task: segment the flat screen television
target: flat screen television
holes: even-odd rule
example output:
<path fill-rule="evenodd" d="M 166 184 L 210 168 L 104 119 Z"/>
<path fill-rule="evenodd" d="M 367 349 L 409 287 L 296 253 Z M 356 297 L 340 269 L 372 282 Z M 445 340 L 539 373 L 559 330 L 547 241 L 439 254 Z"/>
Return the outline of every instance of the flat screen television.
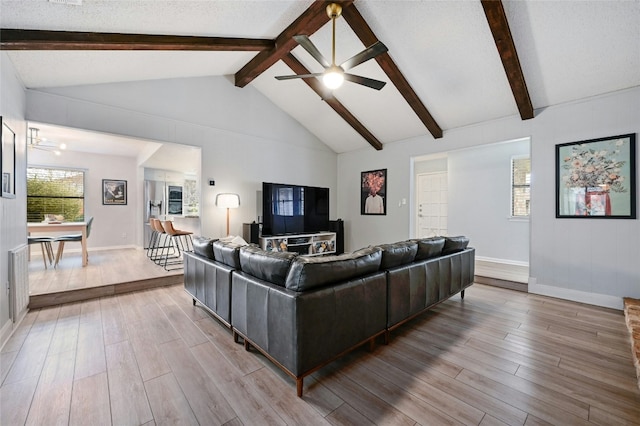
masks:
<path fill-rule="evenodd" d="M 266 236 L 311 233 L 329 230 L 329 188 L 263 182 L 262 188 L 263 204 L 263 219 L 262 234 Z"/>

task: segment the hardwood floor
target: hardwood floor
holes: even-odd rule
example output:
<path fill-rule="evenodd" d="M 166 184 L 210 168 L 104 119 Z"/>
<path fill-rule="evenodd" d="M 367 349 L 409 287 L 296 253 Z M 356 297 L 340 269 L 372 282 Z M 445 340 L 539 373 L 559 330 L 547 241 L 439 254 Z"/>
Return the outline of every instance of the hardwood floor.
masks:
<path fill-rule="evenodd" d="M 90 250 L 89 255 L 89 264 L 83 268 L 80 251 L 65 252 L 58 266 L 45 268 L 39 250 L 34 250 L 29 266 L 30 308 L 36 308 L 116 294 L 158 286 L 183 283 L 183 269 L 167 271 L 147 258 L 146 251 L 141 249 L 128 248 L 115 250 Z"/>
<path fill-rule="evenodd" d="M 153 424 L 300 425 L 322 424 L 345 425 L 506 425 L 621 425 L 640 424 L 640 399 L 623 312 L 475 284 L 467 290 L 465 300 L 455 297 L 392 333 L 390 345 L 377 345 L 373 352 L 358 350 L 324 368 L 305 380 L 304 398 L 296 398 L 295 383 L 255 351 L 246 352 L 241 344 L 234 343 L 230 332 L 198 306 L 194 307 L 181 286 L 175 285 L 30 311 L 21 325 L 0 353 L 0 424 L 149 425 Z"/>

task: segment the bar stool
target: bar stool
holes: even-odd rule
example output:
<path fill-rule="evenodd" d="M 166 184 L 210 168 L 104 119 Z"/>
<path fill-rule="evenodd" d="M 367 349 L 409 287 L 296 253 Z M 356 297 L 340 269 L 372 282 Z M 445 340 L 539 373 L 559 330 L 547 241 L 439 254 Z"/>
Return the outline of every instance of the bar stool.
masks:
<path fill-rule="evenodd" d="M 174 249 L 172 244 L 168 244 L 170 242 L 168 234 L 165 232 L 160 220 L 151 217 L 150 221 L 150 225 L 153 232 L 150 243 L 150 247 L 148 253 L 148 257 L 155 263 L 159 265 L 166 263 L 168 259 L 174 259 L 178 257 Z"/>
<path fill-rule="evenodd" d="M 154 222 L 154 221 L 158 219 L 150 218 L 149 221 L 149 225 L 151 232 L 147 248 L 147 257 L 151 259 L 157 244 L 157 241 L 160 235 L 160 233 L 155 229 Z"/>
<path fill-rule="evenodd" d="M 173 228 L 173 222 L 169 221 L 162 221 L 161 224 L 165 232 L 171 239 L 172 245 L 176 248 L 179 258 L 181 252 L 189 251 L 193 251 L 193 244 L 191 236 L 193 233 L 189 231 L 185 231 Z M 173 264 L 182 264 L 182 259 L 178 261 L 173 262 Z M 169 270 L 167 267 L 167 259 L 165 259 L 165 269 Z"/>

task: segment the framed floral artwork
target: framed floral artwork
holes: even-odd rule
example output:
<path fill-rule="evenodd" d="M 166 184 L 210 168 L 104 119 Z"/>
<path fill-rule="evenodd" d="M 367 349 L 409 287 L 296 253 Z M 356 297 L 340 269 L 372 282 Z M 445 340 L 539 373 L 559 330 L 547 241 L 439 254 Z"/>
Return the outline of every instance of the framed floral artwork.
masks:
<path fill-rule="evenodd" d="M 386 215 L 386 205 L 387 169 L 379 169 L 381 170 L 376 170 L 361 172 L 361 215 Z"/>
<path fill-rule="evenodd" d="M 636 134 L 622 135 L 556 145 L 556 218 L 598 218 L 621 219 L 636 219 Z"/>

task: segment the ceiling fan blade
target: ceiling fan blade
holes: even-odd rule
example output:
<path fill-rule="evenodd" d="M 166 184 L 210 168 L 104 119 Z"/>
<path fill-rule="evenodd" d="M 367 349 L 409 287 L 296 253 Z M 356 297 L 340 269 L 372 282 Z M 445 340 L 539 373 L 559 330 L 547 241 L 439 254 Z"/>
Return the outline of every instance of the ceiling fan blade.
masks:
<path fill-rule="evenodd" d="M 311 41 L 308 36 L 304 35 L 294 35 L 294 40 L 301 46 L 317 61 L 325 68 L 331 67 L 329 63 Z"/>
<path fill-rule="evenodd" d="M 323 73 L 315 73 L 311 74 L 304 74 L 296 75 L 278 76 L 274 77 L 278 80 L 286 80 L 290 79 L 303 78 L 318 77 L 323 75 Z"/>
<path fill-rule="evenodd" d="M 382 42 L 378 41 L 361 52 L 357 54 L 351 58 L 347 60 L 340 65 L 345 71 L 350 69 L 383 53 L 388 51 L 388 49 Z"/>
<path fill-rule="evenodd" d="M 369 87 L 377 90 L 381 90 L 386 84 L 386 82 L 347 73 L 344 73 L 344 79 L 349 81 Z"/>

